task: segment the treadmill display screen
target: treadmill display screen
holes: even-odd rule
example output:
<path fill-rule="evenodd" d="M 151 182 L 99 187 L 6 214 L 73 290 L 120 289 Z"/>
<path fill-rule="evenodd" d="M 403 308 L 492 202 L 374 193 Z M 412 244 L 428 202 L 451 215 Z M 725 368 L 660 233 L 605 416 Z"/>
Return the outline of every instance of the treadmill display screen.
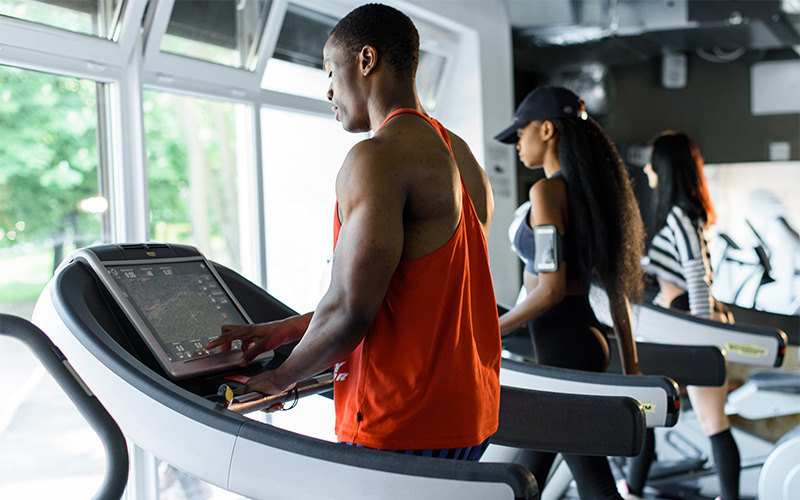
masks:
<path fill-rule="evenodd" d="M 206 356 L 211 353 L 204 350 L 203 346 L 220 335 L 222 324 L 244 324 L 248 323 L 203 261 L 121 265 L 107 265 L 106 269 L 134 308 L 145 322 L 160 344 L 170 361 L 186 361 Z"/>

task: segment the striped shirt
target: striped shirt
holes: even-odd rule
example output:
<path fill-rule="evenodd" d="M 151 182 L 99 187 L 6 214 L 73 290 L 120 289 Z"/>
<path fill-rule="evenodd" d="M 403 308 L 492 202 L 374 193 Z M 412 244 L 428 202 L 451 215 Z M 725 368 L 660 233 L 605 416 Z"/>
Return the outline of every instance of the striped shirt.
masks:
<path fill-rule="evenodd" d="M 658 232 L 652 240 L 646 257 L 641 260 L 646 272 L 674 284 L 688 293 L 690 311 L 692 315 L 707 318 L 712 318 L 713 301 L 711 289 L 713 278 L 708 247 L 705 232 L 705 226 L 702 221 L 690 219 L 680 207 L 674 206 L 667 216 L 665 225 Z"/>

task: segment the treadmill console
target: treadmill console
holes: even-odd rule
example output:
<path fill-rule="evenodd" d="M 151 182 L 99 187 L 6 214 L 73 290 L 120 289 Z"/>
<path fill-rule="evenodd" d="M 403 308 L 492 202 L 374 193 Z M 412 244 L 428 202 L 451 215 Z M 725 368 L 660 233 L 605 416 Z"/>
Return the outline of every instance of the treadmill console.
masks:
<path fill-rule="evenodd" d="M 72 255 L 73 259 L 83 260 L 92 268 L 100 281 L 152 353 L 167 375 L 175 380 L 220 372 L 236 367 L 242 353 L 235 347 L 229 352 L 207 351 L 202 347 L 221 335 L 221 326 L 225 324 L 251 324 L 251 320 L 214 268 L 196 248 L 183 245 L 150 243 L 130 245 L 120 244 L 94 246 L 77 250 Z M 260 361 L 273 357 L 270 351 L 259 356 Z"/>

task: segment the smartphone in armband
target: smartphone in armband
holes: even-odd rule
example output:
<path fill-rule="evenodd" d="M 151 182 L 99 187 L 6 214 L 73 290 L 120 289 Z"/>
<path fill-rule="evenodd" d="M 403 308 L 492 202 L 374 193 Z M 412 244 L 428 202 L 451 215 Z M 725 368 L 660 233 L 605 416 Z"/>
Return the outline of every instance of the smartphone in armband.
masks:
<path fill-rule="evenodd" d="M 561 261 L 563 260 L 563 238 L 554 225 L 538 225 L 533 228 L 535 247 L 535 254 L 534 267 L 537 272 L 557 272 Z"/>

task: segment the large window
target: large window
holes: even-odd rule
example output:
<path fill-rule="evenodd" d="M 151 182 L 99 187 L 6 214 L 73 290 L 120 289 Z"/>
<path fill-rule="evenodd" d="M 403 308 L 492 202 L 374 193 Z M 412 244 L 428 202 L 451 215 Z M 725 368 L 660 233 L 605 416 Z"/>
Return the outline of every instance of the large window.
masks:
<path fill-rule="evenodd" d="M 263 143 L 265 218 L 267 249 L 267 290 L 286 304 L 301 312 L 313 311 L 329 284 L 330 261 L 333 253 L 332 231 L 335 200 L 335 183 L 336 175 L 349 149 L 365 136 L 346 133 L 332 117 L 322 117 L 267 108 L 261 112 Z"/>
<path fill-rule="evenodd" d="M 165 92 L 145 91 L 143 104 L 146 136 L 148 191 L 150 215 L 150 236 L 153 241 L 190 244 L 199 248 L 209 259 L 241 271 L 239 195 L 238 181 L 240 157 L 248 154 L 237 147 L 236 113 L 246 106 L 181 96 Z"/>
<path fill-rule="evenodd" d="M 70 78 L 0 66 L 0 154 L 0 311 L 29 318 L 35 301 L 59 263 L 72 249 L 98 241 L 101 233 L 101 214 L 108 208 L 105 199 L 99 196 L 98 180 L 97 111 L 97 85 L 92 81 Z"/>
<path fill-rule="evenodd" d="M 97 87 L 96 82 L 0 66 L 0 228 L 0 312 L 30 319 L 35 302 L 61 260 L 73 249 L 100 241 L 101 215 L 108 205 L 98 192 Z M 105 458 L 100 441 L 76 409 L 26 346 L 5 336 L 0 336 L 0 379 L 12 382 L 0 408 L 0 498 L 47 499 L 59 492 L 59 498 L 87 499 L 97 490 L 103 478 Z"/>

